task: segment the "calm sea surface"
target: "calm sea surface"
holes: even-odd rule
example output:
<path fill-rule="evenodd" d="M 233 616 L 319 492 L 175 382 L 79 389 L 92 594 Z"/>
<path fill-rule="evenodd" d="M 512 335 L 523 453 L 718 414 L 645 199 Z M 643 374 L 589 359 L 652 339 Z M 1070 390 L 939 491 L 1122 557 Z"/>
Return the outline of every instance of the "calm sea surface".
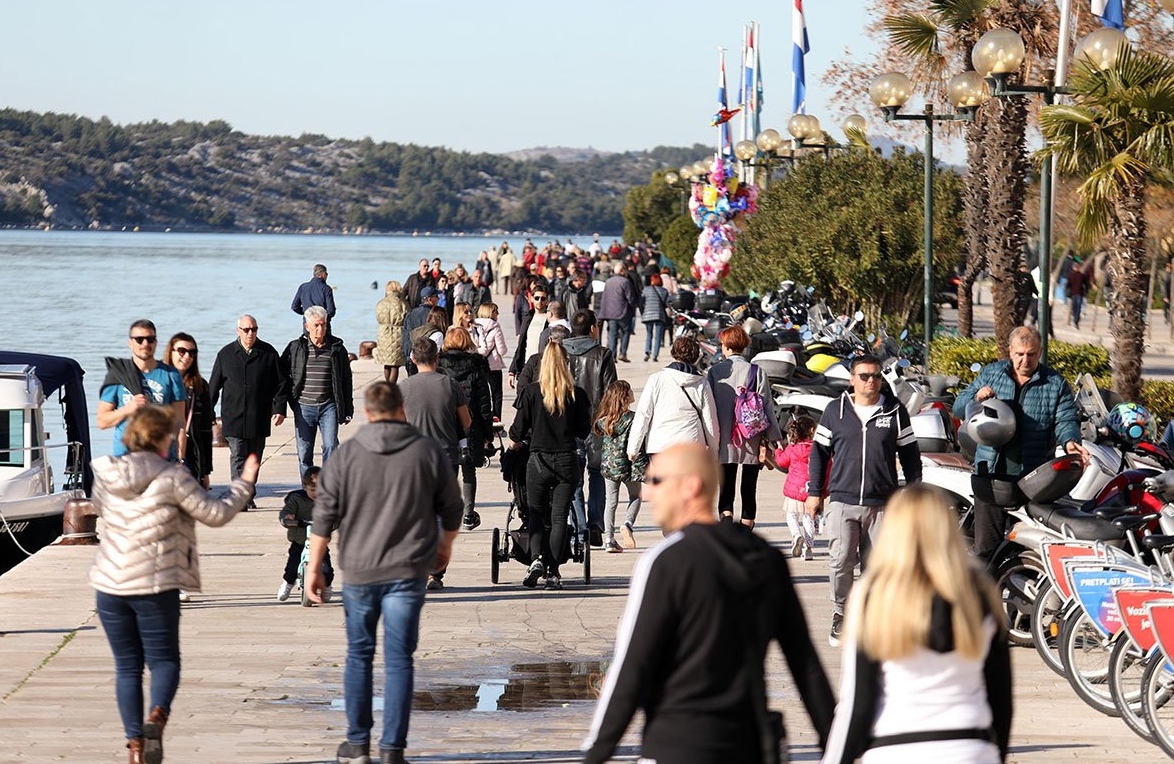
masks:
<path fill-rule="evenodd" d="M 195 337 L 200 349 L 200 370 L 206 378 L 219 348 L 235 339 L 235 318 L 249 312 L 258 319 L 260 337 L 280 350 L 301 332 L 301 318 L 289 308 L 297 287 L 310 278 L 314 263 L 326 264 L 338 309 L 331 328 L 357 354 L 359 341 L 376 339 L 375 304 L 383 295 L 387 279 L 405 280 L 420 258 L 440 257 L 446 269 L 460 262 L 471 268 L 480 251 L 507 240 L 519 252 L 525 237 L 365 236 L 0 231 L 0 326 L 7 328 L 0 349 L 64 355 L 78 360 L 84 368 L 94 456 L 111 452 L 112 434 L 97 429 L 94 419 L 106 356 L 130 357 L 126 331 L 133 320 L 144 317 L 155 321 L 160 339 L 158 358 L 168 337 L 181 330 Z M 56 415 L 49 424 L 51 443 L 65 440 Z M 583 246 L 591 241 L 589 235 L 572 238 Z M 534 238 L 541 245 L 548 237 Z"/>

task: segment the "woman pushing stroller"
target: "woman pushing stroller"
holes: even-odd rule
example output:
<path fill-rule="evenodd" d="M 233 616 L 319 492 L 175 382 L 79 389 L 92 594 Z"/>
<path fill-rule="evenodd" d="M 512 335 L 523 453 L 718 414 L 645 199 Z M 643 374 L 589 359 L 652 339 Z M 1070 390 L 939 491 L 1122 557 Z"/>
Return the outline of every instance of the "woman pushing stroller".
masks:
<path fill-rule="evenodd" d="M 537 382 L 520 388 L 516 405 L 517 415 L 509 431 L 512 449 L 519 448 L 524 441 L 529 441 L 530 454 L 526 470 L 526 490 L 529 513 L 528 521 L 530 565 L 522 585 L 532 589 L 543 576 L 546 589 L 561 589 L 560 561 L 568 539 L 568 519 L 572 498 L 581 474 L 575 440 L 587 438 L 590 426 L 590 412 L 587 394 L 583 389 L 575 387 L 569 368 L 567 356 L 559 341 L 552 339 L 543 352 Z"/>

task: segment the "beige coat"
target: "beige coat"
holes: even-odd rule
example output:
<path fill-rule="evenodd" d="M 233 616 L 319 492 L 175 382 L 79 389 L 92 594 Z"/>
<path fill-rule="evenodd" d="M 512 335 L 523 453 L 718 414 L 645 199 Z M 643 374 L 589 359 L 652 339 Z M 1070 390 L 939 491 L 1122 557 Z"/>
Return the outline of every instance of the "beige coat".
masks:
<path fill-rule="evenodd" d="M 92 461 L 95 477 L 93 499 L 103 521 L 98 552 L 90 574 L 90 582 L 97 590 L 119 596 L 146 595 L 176 589 L 200 592 L 200 580 L 195 520 L 214 527 L 226 524 L 254 495 L 253 485 L 240 479 L 233 482 L 225 498 L 217 499 L 203 489 L 182 464 L 168 462 L 154 452 L 136 452 L 120 457 L 102 457 Z"/>
<path fill-rule="evenodd" d="M 401 367 L 406 366 L 402 348 L 403 323 L 408 310 L 407 305 L 400 292 L 390 292 L 376 305 L 376 317 L 379 327 L 377 345 L 373 353 L 374 360 L 382 366 Z"/>

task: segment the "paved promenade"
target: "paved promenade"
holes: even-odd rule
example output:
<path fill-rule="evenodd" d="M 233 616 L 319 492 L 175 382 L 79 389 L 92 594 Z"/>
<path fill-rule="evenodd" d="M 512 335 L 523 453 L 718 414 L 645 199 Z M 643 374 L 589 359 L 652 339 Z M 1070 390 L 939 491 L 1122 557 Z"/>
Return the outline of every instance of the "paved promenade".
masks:
<path fill-rule="evenodd" d="M 480 473 L 479 507 L 484 525 L 459 537 L 444 591 L 428 593 L 416 663 L 416 699 L 409 741 L 408 760 L 436 764 L 529 761 L 551 764 L 576 761 L 624 604 L 629 573 L 639 553 L 659 540 L 659 532 L 644 524 L 636 530 L 640 551 L 592 555 L 593 583 L 584 586 L 579 565 L 567 564 L 562 592 L 530 591 L 519 586 L 524 568 L 514 561 L 503 565 L 501 586 L 489 581 L 491 529 L 504 523 L 509 497 L 495 464 Z M 345 644 L 340 603 L 307 609 L 275 600 L 288 545 L 276 518 L 284 492 L 297 486 L 297 470 L 292 425 L 286 423 L 271 440 L 261 474 L 259 507 L 220 529 L 199 528 L 204 591 L 182 610 L 183 679 L 166 735 L 167 762 L 235 762 L 250 764 L 330 762 L 345 729 L 341 689 Z M 93 609 L 93 594 L 85 579 L 93 548 L 62 547 L 45 550 L 0 579 L 0 762 L 125 762 L 121 726 L 115 705 L 112 657 Z M 1162 752 L 1131 734 L 1122 723 L 1085 707 L 1064 680 L 1044 668 L 1033 650 L 1014 649 L 1016 705 L 1012 762 L 1160 760 Z M 824 539 L 814 562 L 796 561 L 793 568 L 817 648 L 834 685 L 839 681 L 839 655 L 825 640 L 830 623 Z M 768 682 L 772 705 L 786 713 L 794 761 L 818 761 L 816 741 L 778 651 L 770 657 Z M 761 479 L 761 532 L 781 547 L 788 540 L 780 511 L 782 479 L 769 472 Z M 653 365 L 621 364 L 621 375 L 639 389 Z M 354 365 L 356 390 L 380 376 L 372 361 Z M 227 475 L 227 449 L 217 449 L 214 480 Z M 621 760 L 634 760 L 636 735 L 630 733 Z M 356 422 L 342 429 L 345 438 L 362 425 Z"/>

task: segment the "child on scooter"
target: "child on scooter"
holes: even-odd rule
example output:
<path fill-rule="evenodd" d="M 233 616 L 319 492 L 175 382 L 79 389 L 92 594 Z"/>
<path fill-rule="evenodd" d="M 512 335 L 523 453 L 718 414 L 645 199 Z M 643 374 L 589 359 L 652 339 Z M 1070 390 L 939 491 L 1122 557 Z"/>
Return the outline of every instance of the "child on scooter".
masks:
<path fill-rule="evenodd" d="M 309 467 L 302 478 L 302 489 L 288 493 L 278 519 L 286 529 L 290 546 L 282 582 L 277 593 L 277 601 L 285 601 L 288 597 L 297 581 L 298 571 L 304 547 L 307 542 L 307 532 L 306 527 L 312 520 L 312 510 L 316 496 L 319 467 Z M 325 582 L 325 588 L 323 592 L 323 602 L 328 601 L 332 595 L 331 587 L 334 575 L 328 549 L 322 566 Z"/>
<path fill-rule="evenodd" d="M 807 497 L 808 461 L 813 442 L 813 436 L 816 426 L 815 420 L 808 416 L 803 415 L 793 418 L 787 427 L 788 447 L 775 451 L 778 468 L 787 472 L 783 491 L 784 495 L 783 504 L 786 521 L 792 537 L 791 556 L 796 559 L 802 554 L 805 560 L 812 560 L 814 555 L 815 519 L 805 510 L 805 501 Z"/>

